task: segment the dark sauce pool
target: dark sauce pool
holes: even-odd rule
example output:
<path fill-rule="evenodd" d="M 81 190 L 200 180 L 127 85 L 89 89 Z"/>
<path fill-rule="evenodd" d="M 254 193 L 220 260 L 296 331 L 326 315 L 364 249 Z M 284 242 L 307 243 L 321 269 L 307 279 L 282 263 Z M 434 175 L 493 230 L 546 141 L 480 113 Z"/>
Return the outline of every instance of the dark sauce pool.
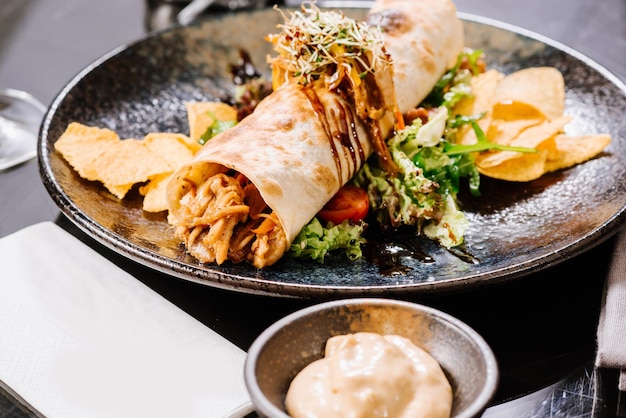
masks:
<path fill-rule="evenodd" d="M 438 245 L 428 237 L 416 233 L 415 227 L 406 226 L 389 231 L 382 231 L 377 222 L 372 219 L 365 232 L 367 243 L 363 245 L 363 256 L 369 262 L 377 266 L 380 274 L 385 276 L 402 275 L 409 273 L 412 269 L 402 262 L 408 257 L 423 263 L 432 263 L 436 261 L 428 250 Z M 469 253 L 464 243 L 459 246 L 448 249 L 448 252 L 466 263 L 479 264 L 481 260 Z"/>

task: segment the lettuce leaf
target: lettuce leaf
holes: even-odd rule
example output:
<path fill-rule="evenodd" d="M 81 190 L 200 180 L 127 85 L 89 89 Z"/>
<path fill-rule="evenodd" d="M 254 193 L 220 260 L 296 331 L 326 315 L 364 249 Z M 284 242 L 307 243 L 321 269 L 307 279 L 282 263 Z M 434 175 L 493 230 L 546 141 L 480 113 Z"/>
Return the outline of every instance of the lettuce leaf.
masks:
<path fill-rule="evenodd" d="M 447 125 L 448 109 L 443 106 L 434 110 L 427 123 L 423 125 L 419 118 L 399 132 L 387 142 L 393 160 L 399 168 L 399 172 L 394 174 L 387 173 L 377 165 L 375 159 L 368 161 L 355 177 L 354 182 L 367 191 L 370 198 L 370 207 L 383 229 L 393 229 L 405 225 L 416 226 L 416 233 L 423 233 L 446 247 L 451 247 L 461 244 L 468 224 L 464 214 L 457 207 L 456 200 L 459 178 L 473 172 L 476 167 L 472 164 L 458 166 L 462 159 L 449 157 L 444 151 L 444 133 Z"/>
<path fill-rule="evenodd" d="M 342 252 L 351 260 L 357 259 L 362 257 L 362 253 L 361 244 L 365 244 L 365 239 L 362 237 L 366 224 L 362 222 L 360 223 L 353 223 L 345 221 L 338 225 L 329 222 L 324 228 L 318 218 L 314 217 L 301 231 L 291 245 L 288 254 L 293 257 L 297 258 L 312 259 L 322 263 L 326 256 L 331 252 Z"/>

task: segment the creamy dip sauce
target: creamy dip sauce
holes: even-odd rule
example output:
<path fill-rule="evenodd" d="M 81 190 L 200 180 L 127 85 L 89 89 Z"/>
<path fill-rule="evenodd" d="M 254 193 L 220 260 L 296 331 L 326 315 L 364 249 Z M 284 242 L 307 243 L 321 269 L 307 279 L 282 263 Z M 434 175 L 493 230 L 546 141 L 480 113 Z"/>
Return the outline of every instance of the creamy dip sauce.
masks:
<path fill-rule="evenodd" d="M 452 389 L 439 364 L 432 356 L 406 338 L 396 335 L 382 335 L 374 333 L 362 332 L 332 337 L 326 342 L 325 357 L 308 365 L 294 378 L 287 393 L 286 402 L 287 411 L 293 418 L 338 417 L 362 418 L 373 417 L 400 418 L 417 418 L 450 417 L 452 405 Z"/>

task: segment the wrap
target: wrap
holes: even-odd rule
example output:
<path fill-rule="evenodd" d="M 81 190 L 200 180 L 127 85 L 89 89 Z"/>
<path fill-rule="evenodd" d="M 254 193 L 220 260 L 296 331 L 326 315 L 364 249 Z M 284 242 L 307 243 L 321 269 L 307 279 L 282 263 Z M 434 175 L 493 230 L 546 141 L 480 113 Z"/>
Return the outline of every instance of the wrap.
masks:
<path fill-rule="evenodd" d="M 458 19 L 455 5 L 450 0 L 376 0 L 368 14 L 367 23 L 373 26 L 379 26 L 384 30 L 383 34 L 386 50 L 391 56 L 393 64 L 393 78 L 399 111 L 403 114 L 415 107 L 427 96 L 443 73 L 454 65 L 464 46 L 464 36 L 462 22 Z"/>
<path fill-rule="evenodd" d="M 327 90 L 322 82 L 305 86 L 288 82 L 277 88 L 257 106 L 254 112 L 235 126 L 213 138 L 199 151 L 191 162 L 174 173 L 167 189 L 169 211 L 168 220 L 191 254 L 202 262 L 247 261 L 260 268 L 271 265 L 281 257 L 301 230 L 334 195 L 344 185 L 352 178 L 374 151 L 376 141 L 385 140 L 392 134 L 398 110 L 403 113 L 415 107 L 430 91 L 439 77 L 454 63 L 463 46 L 462 26 L 456 15 L 456 7 L 448 0 L 378 0 L 372 8 L 368 23 L 384 29 L 385 47 L 391 58 L 393 83 L 384 81 L 385 76 L 367 87 L 381 90 L 369 96 L 383 97 L 384 111 L 374 120 L 365 120 L 357 109 L 359 105 L 343 94 Z"/>

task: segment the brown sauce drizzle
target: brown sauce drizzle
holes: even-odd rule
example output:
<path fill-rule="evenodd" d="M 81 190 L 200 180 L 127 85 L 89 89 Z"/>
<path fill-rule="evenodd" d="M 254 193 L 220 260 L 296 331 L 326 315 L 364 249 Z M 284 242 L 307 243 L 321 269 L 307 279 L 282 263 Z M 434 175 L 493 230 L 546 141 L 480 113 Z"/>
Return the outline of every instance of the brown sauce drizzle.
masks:
<path fill-rule="evenodd" d="M 366 109 L 382 109 L 384 106 L 384 101 L 374 73 L 366 69 L 370 66 L 370 61 L 367 54 L 362 54 L 360 61 L 356 61 L 355 64 L 359 73 L 365 75 L 361 78 L 362 84 L 360 94 L 366 98 L 365 103 Z"/>
<path fill-rule="evenodd" d="M 370 64 L 368 54 L 363 54 L 360 61 L 356 61 L 355 64 L 359 73 L 365 75 L 361 78 L 362 84 L 355 91 L 353 99 L 359 116 L 367 126 L 374 149 L 379 159 L 381 167 L 390 173 L 396 173 L 398 168 L 392 159 L 386 144 L 386 138 L 382 132 L 379 121 L 387 111 L 385 108 L 385 101 L 382 94 L 374 73 L 366 70 Z"/>
<path fill-rule="evenodd" d="M 465 244 L 460 244 L 462 245 L 448 249 L 449 252 L 461 260 L 467 263 L 476 265 L 481 263 L 480 259 L 479 259 L 470 253 Z"/>
<path fill-rule="evenodd" d="M 356 129 L 356 125 L 353 113 L 339 102 L 339 100 L 335 100 L 336 108 L 339 110 L 336 113 L 332 108 L 330 112 L 326 111 L 314 89 L 310 87 L 304 87 L 302 90 L 315 111 L 328 137 L 328 143 L 337 168 L 338 177 L 340 181 L 344 178 L 340 155 L 343 155 L 347 161 L 349 170 L 347 178 L 352 178 L 360 164 L 365 161 L 365 154 Z M 342 149 L 338 150 L 335 138 L 341 145 Z"/>
<path fill-rule="evenodd" d="M 434 243 L 424 236 L 417 235 L 414 228 L 408 227 L 402 227 L 398 229 L 383 231 L 372 221 L 366 232 L 367 243 L 363 247 L 363 254 L 365 259 L 377 267 L 382 276 L 393 276 L 409 274 L 412 269 L 402 261 L 410 258 L 425 264 L 435 263 L 436 259 L 425 250 L 424 246 L 431 248 Z M 460 245 L 446 250 L 452 255 L 469 264 L 480 264 L 480 260 L 469 252 L 464 243 Z"/>
<path fill-rule="evenodd" d="M 363 247 L 363 254 L 365 259 L 369 262 L 377 266 L 380 273 L 385 276 L 400 275 L 408 274 L 412 269 L 403 263 L 403 259 L 409 257 L 417 260 L 423 263 L 434 263 L 435 259 L 430 255 L 425 252 L 420 244 L 420 238 L 416 233 L 414 228 L 406 227 L 384 231 L 379 228 L 375 222 L 371 222 L 366 232 L 366 243 Z"/>
<path fill-rule="evenodd" d="M 372 138 L 373 146 L 378 157 L 380 166 L 391 175 L 395 175 L 398 171 L 398 167 L 392 159 L 388 149 L 378 121 L 369 119 L 367 125 L 369 129 L 368 129 Z"/>
<path fill-rule="evenodd" d="M 351 178 L 355 175 L 360 163 L 364 163 L 365 159 L 365 154 L 357 133 L 355 121 L 353 113 L 338 101 L 335 101 L 340 113 L 336 116 L 334 111 L 332 112 L 335 117 L 335 125 L 338 129 L 332 134 L 341 144 L 345 155 L 350 167 L 349 178 Z"/>

